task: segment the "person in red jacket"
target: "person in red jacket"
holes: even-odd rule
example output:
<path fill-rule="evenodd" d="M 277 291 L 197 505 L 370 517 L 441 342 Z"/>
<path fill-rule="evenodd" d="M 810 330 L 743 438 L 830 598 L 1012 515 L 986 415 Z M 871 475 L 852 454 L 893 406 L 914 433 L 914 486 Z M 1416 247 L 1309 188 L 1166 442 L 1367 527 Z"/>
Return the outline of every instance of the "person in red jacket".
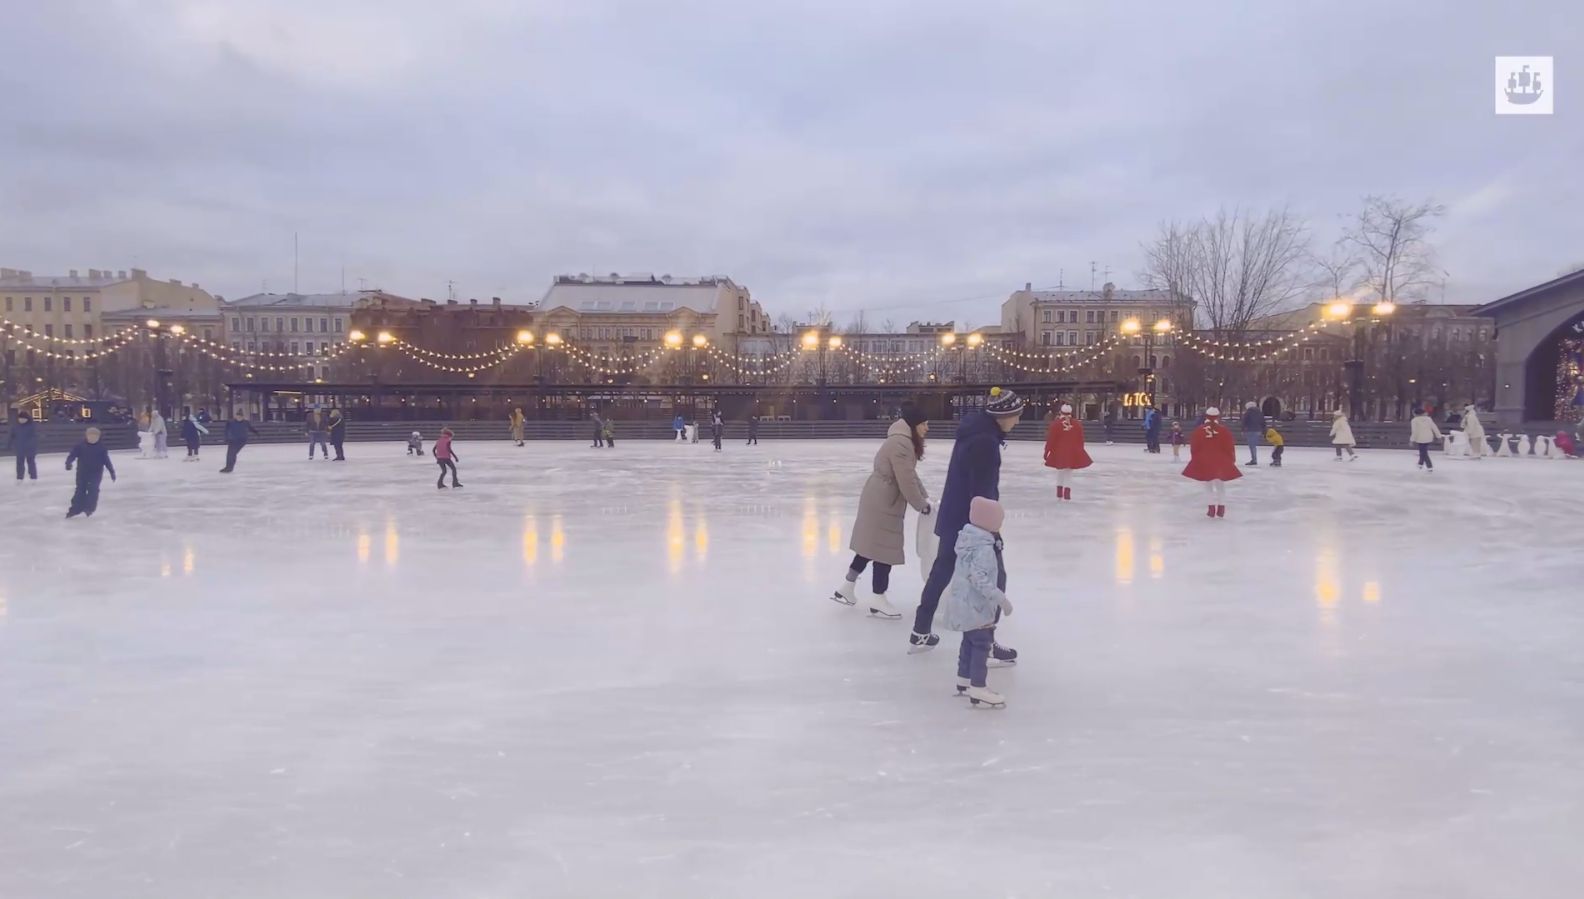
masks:
<path fill-rule="evenodd" d="M 1225 482 L 1242 477 L 1236 462 L 1236 444 L 1231 430 L 1221 422 L 1219 408 L 1211 407 L 1206 410 L 1204 422 L 1192 432 L 1189 443 L 1190 460 L 1182 475 L 1205 483 L 1211 501 L 1207 508 L 1207 517 L 1222 519 L 1225 515 Z"/>
<path fill-rule="evenodd" d="M 434 444 L 431 451 L 440 468 L 440 474 L 436 487 L 442 489 L 446 488 L 445 478 L 448 468 L 451 476 L 451 486 L 455 488 L 463 487 L 458 480 L 456 464 L 459 459 L 452 446 L 453 433 L 450 428 L 445 428 Z"/>
<path fill-rule="evenodd" d="M 1045 466 L 1057 469 L 1058 500 L 1072 500 L 1070 481 L 1072 471 L 1088 467 L 1093 463 L 1084 446 L 1084 432 L 1082 424 L 1074 418 L 1072 405 L 1064 404 L 1060 407 L 1060 412 L 1049 424 L 1044 453 Z"/>

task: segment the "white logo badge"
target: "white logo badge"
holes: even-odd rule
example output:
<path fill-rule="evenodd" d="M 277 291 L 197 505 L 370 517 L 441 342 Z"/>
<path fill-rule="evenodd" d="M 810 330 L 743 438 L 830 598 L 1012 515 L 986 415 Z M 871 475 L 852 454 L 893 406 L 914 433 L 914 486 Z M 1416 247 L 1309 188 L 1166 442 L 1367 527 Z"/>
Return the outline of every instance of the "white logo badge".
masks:
<path fill-rule="evenodd" d="M 1553 113 L 1554 72 L 1552 56 L 1525 57 L 1513 56 L 1497 56 L 1494 63 L 1495 85 L 1495 113 L 1499 115 L 1549 115 Z"/>

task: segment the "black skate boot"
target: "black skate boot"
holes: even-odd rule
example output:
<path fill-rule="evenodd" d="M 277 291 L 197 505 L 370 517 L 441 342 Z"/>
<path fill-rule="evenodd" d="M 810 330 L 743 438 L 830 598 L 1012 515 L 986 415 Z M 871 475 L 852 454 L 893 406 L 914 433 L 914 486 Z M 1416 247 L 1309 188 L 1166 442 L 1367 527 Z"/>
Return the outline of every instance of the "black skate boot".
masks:
<path fill-rule="evenodd" d="M 936 647 L 940 641 L 939 636 L 933 633 L 923 634 L 915 632 L 910 634 L 908 654 L 916 654 L 926 652 Z"/>
<path fill-rule="evenodd" d="M 990 658 L 988 662 L 989 667 L 1009 667 L 1016 664 L 1018 657 L 1018 653 L 1015 649 L 1003 646 L 998 643 L 993 643 Z"/>

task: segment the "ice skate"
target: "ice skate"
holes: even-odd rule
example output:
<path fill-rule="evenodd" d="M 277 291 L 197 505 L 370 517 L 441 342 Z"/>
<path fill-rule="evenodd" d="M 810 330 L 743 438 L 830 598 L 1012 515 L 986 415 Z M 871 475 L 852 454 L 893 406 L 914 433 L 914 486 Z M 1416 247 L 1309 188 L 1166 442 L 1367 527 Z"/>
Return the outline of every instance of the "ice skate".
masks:
<path fill-rule="evenodd" d="M 939 636 L 933 633 L 923 634 L 912 632 L 909 639 L 909 654 L 917 654 L 929 651 L 936 647 L 940 641 Z"/>
<path fill-rule="evenodd" d="M 965 697 L 967 692 L 971 686 L 971 682 L 969 678 L 963 677 L 958 677 L 957 679 L 955 695 L 960 698 Z"/>
<path fill-rule="evenodd" d="M 437 483 L 437 489 L 447 489 L 447 485 L 443 483 L 439 483 L 438 485 Z"/>
<path fill-rule="evenodd" d="M 978 707 L 982 705 L 990 709 L 1001 709 L 1005 707 L 1005 698 L 1000 694 L 994 692 L 985 687 L 969 686 L 965 693 L 972 707 Z"/>
<path fill-rule="evenodd" d="M 1215 518 L 1215 504 L 1211 504 L 1207 506 L 1207 517 L 1211 518 Z"/>
<path fill-rule="evenodd" d="M 1018 658 L 1018 651 L 1009 647 L 1005 647 L 997 643 L 992 643 L 991 654 L 987 661 L 988 667 L 1001 668 L 1015 666 Z"/>
<path fill-rule="evenodd" d="M 872 617 L 888 620 L 900 619 L 901 615 L 888 601 L 885 594 L 876 594 L 868 601 L 867 606 L 869 612 Z"/>
<path fill-rule="evenodd" d="M 1226 511 L 1226 505 L 1216 505 L 1216 517 L 1219 519 L 1225 517 Z"/>
<path fill-rule="evenodd" d="M 831 597 L 831 600 L 849 606 L 855 605 L 857 601 L 854 582 L 843 582 L 843 584 L 836 589 Z"/>

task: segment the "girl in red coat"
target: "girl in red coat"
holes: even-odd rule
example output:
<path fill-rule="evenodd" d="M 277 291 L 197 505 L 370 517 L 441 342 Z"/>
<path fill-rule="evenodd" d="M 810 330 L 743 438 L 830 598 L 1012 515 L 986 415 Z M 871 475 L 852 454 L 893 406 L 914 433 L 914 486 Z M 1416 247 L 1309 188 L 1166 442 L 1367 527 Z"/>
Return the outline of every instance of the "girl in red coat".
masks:
<path fill-rule="evenodd" d="M 1204 422 L 1192 432 L 1189 443 L 1190 460 L 1182 475 L 1205 483 L 1211 501 L 1207 509 L 1207 517 L 1220 518 L 1225 517 L 1225 482 L 1242 477 L 1236 462 L 1236 445 L 1231 430 L 1221 422 L 1219 409 L 1211 407 L 1206 410 Z"/>
<path fill-rule="evenodd" d="M 1089 467 L 1093 462 L 1084 447 L 1084 433 L 1082 424 L 1074 418 L 1072 405 L 1064 404 L 1060 407 L 1060 413 L 1049 425 L 1044 453 L 1045 466 L 1057 469 L 1058 500 L 1072 500 L 1069 483 L 1072 470 Z"/>

